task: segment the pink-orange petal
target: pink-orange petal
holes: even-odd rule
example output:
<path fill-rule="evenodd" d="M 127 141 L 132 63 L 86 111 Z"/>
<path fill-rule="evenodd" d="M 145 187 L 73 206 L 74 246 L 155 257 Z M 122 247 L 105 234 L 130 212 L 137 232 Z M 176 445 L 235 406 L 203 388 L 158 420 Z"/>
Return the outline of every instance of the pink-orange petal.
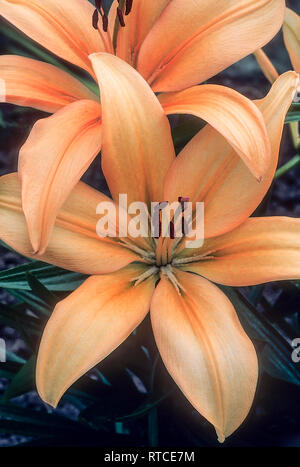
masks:
<path fill-rule="evenodd" d="M 151 305 L 151 318 L 154 334 L 160 353 L 168 371 L 189 401 L 208 421 L 214 425 L 220 442 L 233 433 L 240 425 L 247 415 L 252 403 L 256 387 L 258 369 L 256 353 L 250 340 L 246 335 L 242 328 L 232 305 L 225 295 L 213 284 L 201 277 L 183 272 L 174 271 L 182 289 L 180 295 L 166 277 L 162 277 L 154 294 Z"/>
<path fill-rule="evenodd" d="M 136 201 L 149 203 L 153 201 L 161 202 L 163 194 L 163 182 L 169 168 L 175 157 L 169 122 L 155 95 L 148 85 L 135 69 L 119 58 L 105 53 L 91 55 L 91 60 L 100 86 L 102 113 L 102 168 L 113 197 L 117 202 L 119 194 L 128 194 L 128 203 Z"/>
<path fill-rule="evenodd" d="M 269 42 L 279 30 L 283 22 L 285 11 L 285 0 L 222 0 L 218 1 L 204 0 L 172 0 L 165 9 L 143 42 L 138 56 L 137 69 L 151 85 L 155 91 L 177 91 L 202 82 L 208 79 Z"/>
<path fill-rule="evenodd" d="M 0 239 L 22 255 L 47 262 L 68 270 L 79 272 L 85 274 L 103 274 L 116 271 L 134 261 L 142 261 L 139 256 L 111 238 L 104 239 L 97 236 L 96 227 L 99 218 L 95 211 L 99 203 L 109 201 L 107 197 L 81 182 L 77 184 L 59 212 L 46 250 L 41 256 L 34 255 L 28 234 L 26 223 L 21 205 L 21 191 L 19 177 L 15 172 L 0 178 Z"/>
<path fill-rule="evenodd" d="M 103 43 L 98 33 L 92 26 L 92 16 L 94 9 L 91 3 L 87 0 L 72 0 L 72 4 L 69 2 L 53 0 L 1 0 L 0 5 L 0 15 L 11 23 L 32 39 L 61 58 L 92 73 L 88 55 L 95 52 L 103 51 L 104 47 Z"/>
<path fill-rule="evenodd" d="M 66 106 L 48 118 L 40 120 L 35 124 L 26 142 L 20 151 L 19 162 L 19 171 L 22 187 L 22 203 L 28 227 L 30 237 L 34 251 L 42 253 L 45 249 L 58 211 L 69 194 L 100 150 L 101 146 L 101 107 L 99 103 L 91 100 L 80 100 Z"/>
<path fill-rule="evenodd" d="M 184 269 L 201 275 L 217 283 L 232 286 L 249 286 L 273 281 L 299 279 L 300 275 L 300 219 L 284 217 L 266 217 L 264 218 L 250 218 L 237 228 L 226 234 L 206 241 L 202 249 L 197 252 L 203 255 L 208 254 L 210 258 L 184 265 Z"/>
<path fill-rule="evenodd" d="M 133 265 L 127 268 L 112 274 L 101 276 L 92 276 L 80 287 L 67 298 L 58 304 L 45 328 L 38 354 L 36 376 L 38 392 L 44 401 L 55 407 L 63 394 L 77 379 L 102 360 L 121 344 L 140 323 L 147 314 L 155 285 L 154 276 L 134 287 L 134 279 L 145 271 L 145 266 Z"/>
<path fill-rule="evenodd" d="M 85 86 L 71 75 L 50 64 L 24 57 L 15 55 L 2 55 L 0 58 L 0 79 L 4 80 L 5 84 L 3 88 L 5 95 L 0 96 L 1 102 L 5 102 L 22 106 L 32 107 L 47 112 L 52 113 L 71 103 L 81 99 L 96 99 L 96 96 Z"/>
<path fill-rule="evenodd" d="M 267 171 L 270 164 L 270 143 L 262 114 L 254 103 L 237 92 L 224 86 L 214 85 L 201 85 L 176 93 L 167 93 L 159 95 L 159 99 L 167 115 L 172 114 L 191 114 L 205 120 L 220 133 L 240 156 L 244 162 L 256 178 L 260 181 L 264 176 Z"/>

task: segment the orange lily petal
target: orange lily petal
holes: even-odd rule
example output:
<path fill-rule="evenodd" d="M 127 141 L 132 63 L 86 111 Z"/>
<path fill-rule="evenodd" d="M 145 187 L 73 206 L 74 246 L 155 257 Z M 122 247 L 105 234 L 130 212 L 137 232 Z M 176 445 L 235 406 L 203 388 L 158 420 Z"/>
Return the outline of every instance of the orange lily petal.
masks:
<path fill-rule="evenodd" d="M 96 96 L 86 87 L 71 75 L 52 65 L 36 60 L 20 56 L 12 55 L 2 55 L 0 58 L 0 79 L 5 80 L 5 96 L 0 97 L 1 101 L 23 106 L 27 106 L 51 113 L 55 112 L 64 106 L 80 99 L 96 99 Z"/>
<path fill-rule="evenodd" d="M 29 238 L 25 220 L 21 205 L 21 190 L 19 178 L 15 172 L 0 178 L 0 237 L 4 242 L 22 255 L 47 262 L 66 269 L 86 274 L 104 274 L 119 270 L 133 261 L 141 261 L 140 257 L 111 239 L 101 239 L 96 232 L 96 224 L 99 219 L 96 213 L 96 206 L 103 201 L 110 201 L 107 197 L 81 182 L 77 184 L 59 212 L 55 224 L 46 252 L 37 258 L 33 253 Z"/>
<path fill-rule="evenodd" d="M 240 158 L 235 153 L 223 137 L 215 130 L 209 126 L 200 131 L 188 144 L 176 159 L 166 178 L 165 199 L 173 199 L 179 196 L 189 197 L 191 201 L 204 201 L 205 217 L 205 234 L 206 238 L 222 234 L 232 229 L 247 219 L 263 199 L 271 184 L 277 166 L 278 156 L 285 116 L 291 104 L 298 85 L 298 75 L 294 72 L 286 72 L 276 81 L 266 97 L 256 103 L 264 118 L 271 143 L 271 162 L 265 177 L 261 183 L 257 182 Z M 186 254 L 190 254 L 190 249 Z"/>
<path fill-rule="evenodd" d="M 204 81 L 261 47 L 270 41 L 278 31 L 283 23 L 285 8 L 285 0 L 224 0 L 220 1 L 202 0 L 189 1 L 183 0 L 173 0 L 165 9 L 162 14 L 149 33 L 140 49 L 137 65 L 138 70 L 152 86 L 155 91 L 173 91 L 180 90 Z"/>
<path fill-rule="evenodd" d="M 11 23 L 32 39 L 63 59 L 83 68 L 89 72 L 92 72 L 89 60 L 88 55 L 94 52 L 105 50 L 102 41 L 98 33 L 92 26 L 92 16 L 94 9 L 92 5 L 86 0 L 72 0 L 72 6 L 67 2 L 52 0 L 1 0 L 0 7 L 0 14 Z"/>
<path fill-rule="evenodd" d="M 205 120 L 226 138 L 236 152 L 237 152 L 256 178 L 261 179 L 265 174 L 270 163 L 270 144 L 262 114 L 258 109 L 253 102 L 232 89 L 223 86 L 215 85 L 201 85 L 176 93 L 169 93 L 160 95 L 159 100 L 167 115 L 172 114 L 191 114 L 196 116 Z"/>
<path fill-rule="evenodd" d="M 234 309 L 227 297 L 213 284 L 198 276 L 177 271 L 176 276 L 184 290 L 180 296 L 167 278 L 162 278 L 155 291 L 151 305 L 151 319 L 156 342 L 163 360 L 169 372 L 186 397 L 191 403 L 207 420 L 214 425 L 220 442 L 235 431 L 247 416 L 252 403 L 256 387 L 258 369 L 256 353 L 251 342 L 242 329 Z"/>
<path fill-rule="evenodd" d="M 288 8 L 286 8 L 286 13 L 285 20 L 283 24 L 283 31 L 284 41 L 290 57 L 294 70 L 298 73 L 300 73 L 300 16 L 295 12 Z"/>
<path fill-rule="evenodd" d="M 169 4 L 171 0 L 157 0 L 153 1 L 145 0 L 134 0 L 133 2 L 132 9 L 129 16 L 125 17 L 126 28 L 120 28 L 118 32 L 117 43 L 117 56 L 118 56 L 129 63 L 134 66 L 136 58 L 143 41 L 168 4 Z M 119 3 L 115 0 L 114 4 Z"/>
<path fill-rule="evenodd" d="M 128 194 L 128 203 L 135 201 L 147 202 L 156 201 L 162 201 L 163 191 L 163 182 L 169 168 L 175 157 L 169 123 L 155 95 L 147 84 L 139 74 L 125 62 L 117 57 L 107 54 L 102 53 L 92 55 L 91 59 L 100 87 L 102 111 L 102 165 L 103 171 L 114 199 L 117 200 L 119 193 Z"/>
<path fill-rule="evenodd" d="M 40 120 L 35 124 L 26 142 L 20 151 L 19 162 L 19 172 L 21 179 L 23 208 L 27 221 L 30 238 L 35 252 L 43 252 L 46 247 L 57 212 L 75 185 L 80 179 L 100 150 L 101 146 L 101 108 L 99 103 L 89 100 L 80 100 L 66 106 L 48 118 Z"/>
<path fill-rule="evenodd" d="M 274 281 L 300 279 L 300 219 L 280 217 L 271 217 L 267 218 L 250 218 L 244 223 L 233 231 L 216 238 L 207 240 L 199 254 L 208 254 L 215 258 L 192 263 L 183 267 L 186 270 L 200 274 L 215 282 L 232 286 L 247 286 Z"/>
<path fill-rule="evenodd" d="M 107 356 L 126 339 L 145 317 L 149 309 L 151 299 L 155 285 L 154 276 L 135 287 L 133 280 L 145 271 L 145 267 L 138 265 L 132 265 L 113 274 L 98 277 L 93 276 L 67 298 L 57 305 L 45 329 L 39 349 L 36 374 L 38 391 L 42 399 L 49 404 L 56 407 L 63 393 L 81 376 Z"/>

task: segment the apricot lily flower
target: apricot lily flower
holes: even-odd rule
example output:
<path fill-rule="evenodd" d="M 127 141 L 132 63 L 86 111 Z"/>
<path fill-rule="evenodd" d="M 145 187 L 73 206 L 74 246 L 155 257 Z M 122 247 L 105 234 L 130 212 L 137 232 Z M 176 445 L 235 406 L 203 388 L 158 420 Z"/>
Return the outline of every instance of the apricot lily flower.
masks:
<path fill-rule="evenodd" d="M 179 91 L 204 81 L 268 42 L 278 31 L 284 20 L 285 0 L 224 0 L 218 3 L 207 0 L 154 0 L 114 1 L 107 18 L 99 0 L 97 13 L 87 0 L 72 0 L 72 5 L 58 0 L 0 0 L 0 14 L 34 40 L 61 58 L 83 69 L 95 77 L 94 71 L 89 56 L 96 52 L 105 52 L 116 55 L 137 69 L 152 87 L 155 92 Z M 22 203 L 26 218 L 33 250 L 37 253 L 44 252 L 57 212 L 69 194 L 102 147 L 101 108 L 98 98 L 74 77 L 49 64 L 18 56 L 1 56 L 0 61 L 0 76 L 6 83 L 6 101 L 14 104 L 30 106 L 55 114 L 36 123 L 27 141 L 20 152 L 19 167 L 22 189 Z M 174 95 L 175 103 L 168 97 L 167 102 L 168 113 L 177 112 L 192 113 L 206 120 L 226 138 L 243 158 L 258 179 L 264 176 L 269 157 L 266 133 L 262 117 L 258 110 L 250 101 L 224 87 L 209 88 L 203 85 L 186 94 Z"/>
<path fill-rule="evenodd" d="M 91 275 L 78 289 L 57 305 L 45 329 L 39 350 L 36 377 L 39 394 L 43 400 L 55 407 L 66 390 L 82 375 L 103 359 L 125 340 L 150 311 L 154 335 L 163 360 L 169 372 L 192 405 L 214 425 L 221 442 L 239 427 L 251 407 L 257 380 L 257 358 L 253 345 L 242 329 L 232 304 L 213 282 L 236 286 L 300 277 L 300 220 L 287 218 L 248 218 L 263 198 L 271 183 L 277 163 L 279 146 L 285 115 L 292 101 L 299 78 L 295 72 L 288 72 L 279 78 L 266 98 L 256 103 L 263 113 L 271 140 L 272 158 L 263 181 L 258 183 L 239 156 L 219 133 L 209 126 L 200 131 L 175 159 L 169 124 L 162 107 L 146 82 L 133 68 L 120 59 L 107 54 L 97 54 L 92 57 L 95 73 L 99 81 L 102 99 L 103 170 L 115 203 L 121 194 L 126 192 L 129 201 L 171 201 L 185 195 L 193 201 L 204 201 L 206 209 L 205 225 L 207 234 L 203 246 L 196 250 L 185 248 L 185 239 L 157 238 L 101 238 L 96 235 L 96 205 L 107 198 L 81 182 L 76 186 L 58 214 L 48 247 L 42 256 L 42 260 Z M 2 177 L 0 184 L 0 238 L 21 253 L 30 256 L 32 251 L 21 206 L 20 184 L 16 173 Z"/>

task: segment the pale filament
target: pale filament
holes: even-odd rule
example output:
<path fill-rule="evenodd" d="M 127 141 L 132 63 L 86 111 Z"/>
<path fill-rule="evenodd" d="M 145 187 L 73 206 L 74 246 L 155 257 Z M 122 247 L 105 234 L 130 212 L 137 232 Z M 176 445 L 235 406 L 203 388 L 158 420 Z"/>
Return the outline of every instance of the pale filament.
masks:
<path fill-rule="evenodd" d="M 214 259 L 216 259 L 216 256 L 213 256 L 212 253 L 215 253 L 215 250 L 212 250 L 203 255 L 200 255 L 183 258 L 174 258 L 172 262 L 173 265 L 180 265 L 187 264 L 192 262 L 203 261 Z"/>

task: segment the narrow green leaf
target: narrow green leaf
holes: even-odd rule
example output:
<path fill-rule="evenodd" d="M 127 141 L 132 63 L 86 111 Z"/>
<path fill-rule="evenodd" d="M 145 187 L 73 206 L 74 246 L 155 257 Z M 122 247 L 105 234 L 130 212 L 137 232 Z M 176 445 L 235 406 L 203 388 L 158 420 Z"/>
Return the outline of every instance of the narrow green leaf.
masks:
<path fill-rule="evenodd" d="M 22 303 L 25 302 L 32 311 L 36 313 L 39 317 L 48 316 L 50 315 L 50 312 L 51 308 L 42 300 L 37 297 L 31 292 L 23 291 L 19 291 L 14 289 L 10 289 L 10 294 L 14 296 L 16 299 Z"/>
<path fill-rule="evenodd" d="M 27 279 L 27 273 L 30 272 L 50 291 L 73 291 L 88 277 L 82 274 L 71 272 L 49 264 L 39 261 L 32 261 L 20 266 L 6 270 L 0 272 L 0 287 L 7 289 L 14 289 L 30 291 L 31 289 Z"/>
<path fill-rule="evenodd" d="M 12 379 L 10 383 L 7 387 L 2 397 L 3 402 L 13 398 L 25 393 L 31 390 L 35 389 L 35 379 L 34 375 L 35 373 L 36 357 L 32 355 Z"/>
<path fill-rule="evenodd" d="M 6 354 L 7 360 L 11 360 L 10 361 L 22 364 L 26 363 L 26 360 L 25 360 L 21 357 L 16 354 L 15 353 L 8 350 L 6 350 Z"/>
<path fill-rule="evenodd" d="M 53 307 L 55 306 L 59 299 L 57 296 L 56 296 L 50 291 L 42 283 L 32 272 L 28 271 L 26 274 L 27 279 L 30 287 L 35 296 L 39 297 L 41 300 L 45 302 L 48 306 Z"/>
<path fill-rule="evenodd" d="M 300 385 L 300 368 L 292 360 L 292 356 L 293 348 L 290 342 L 285 335 L 281 334 L 277 328 L 265 317 L 255 309 L 251 303 L 242 295 L 236 290 L 232 288 L 223 286 L 219 286 L 225 293 L 234 305 L 242 324 L 251 338 L 267 343 L 262 356 L 263 367 L 270 375 L 284 380 L 294 384 Z"/>
<path fill-rule="evenodd" d="M 52 413 L 49 414 L 41 411 L 37 411 L 25 408 L 9 403 L 0 402 L 0 418 L 7 419 L 19 422 L 21 426 L 25 425 L 35 427 L 45 428 L 49 429 L 49 434 L 52 428 L 63 433 L 66 429 L 70 432 L 79 432 L 84 425 L 81 423 L 70 420 L 62 416 Z M 2 419 L 0 422 L 0 429 L 2 432 L 2 424 Z"/>
<path fill-rule="evenodd" d="M 286 117 L 285 122 L 286 123 L 290 123 L 296 121 L 300 121 L 300 103 L 295 103 L 294 105 L 293 103 Z"/>

